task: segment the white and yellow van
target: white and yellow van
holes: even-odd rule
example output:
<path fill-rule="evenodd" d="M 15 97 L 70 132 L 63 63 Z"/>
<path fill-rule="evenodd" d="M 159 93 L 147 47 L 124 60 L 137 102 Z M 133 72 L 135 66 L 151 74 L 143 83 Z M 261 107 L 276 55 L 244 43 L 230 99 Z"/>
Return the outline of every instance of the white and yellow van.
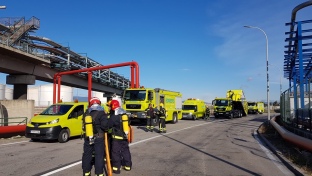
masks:
<path fill-rule="evenodd" d="M 190 99 L 185 100 L 182 105 L 182 119 L 191 119 L 195 120 L 199 118 L 203 118 L 206 117 L 206 107 L 207 109 L 205 102 L 203 100 L 192 98 L 188 98 Z"/>
<path fill-rule="evenodd" d="M 82 134 L 82 119 L 84 113 L 88 107 L 88 102 L 65 102 L 61 103 L 54 104 L 49 107 L 39 114 L 33 117 L 28 123 L 26 127 L 25 136 L 26 138 L 30 138 L 34 141 L 43 140 L 52 140 L 57 139 L 61 143 L 67 142 L 70 137 L 78 136 Z"/>

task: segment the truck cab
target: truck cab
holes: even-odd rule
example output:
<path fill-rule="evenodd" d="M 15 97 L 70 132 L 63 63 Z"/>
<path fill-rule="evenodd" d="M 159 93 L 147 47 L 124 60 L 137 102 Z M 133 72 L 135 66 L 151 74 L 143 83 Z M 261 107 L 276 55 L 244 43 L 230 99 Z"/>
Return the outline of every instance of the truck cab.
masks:
<path fill-rule="evenodd" d="M 124 110 L 126 110 L 128 115 L 131 120 L 146 120 L 147 116 L 146 115 L 146 110 L 149 106 L 149 104 L 153 104 L 153 108 L 159 108 L 160 103 L 163 103 L 166 110 L 166 121 L 173 123 L 177 123 L 182 117 L 182 94 L 179 92 L 171 91 L 158 88 L 152 89 L 154 88 L 147 88 L 141 87 L 139 88 L 129 88 L 124 91 L 123 97 L 123 101 L 122 105 Z M 155 122 L 157 124 L 157 118 Z"/>
<path fill-rule="evenodd" d="M 61 143 L 67 142 L 70 137 L 78 136 L 82 134 L 82 119 L 84 113 L 88 107 L 88 102 L 67 102 L 65 103 L 60 103 L 54 104 L 50 106 L 41 113 L 31 118 L 26 127 L 25 136 L 26 138 L 30 138 L 34 141 L 43 140 L 53 140 L 57 139 Z"/>

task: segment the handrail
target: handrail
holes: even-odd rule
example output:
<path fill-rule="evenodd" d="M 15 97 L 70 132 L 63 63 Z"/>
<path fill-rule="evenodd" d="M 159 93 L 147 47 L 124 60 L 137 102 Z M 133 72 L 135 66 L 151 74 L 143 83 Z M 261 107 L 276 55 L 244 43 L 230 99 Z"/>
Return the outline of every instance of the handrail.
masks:
<path fill-rule="evenodd" d="M 29 118 L 26 117 L 8 117 L 4 118 L 0 118 L 1 119 L 3 119 L 3 122 L 0 122 L 0 127 L 3 126 L 9 126 L 9 124 L 14 124 L 21 125 L 22 124 L 23 125 L 27 123 L 27 119 Z M 16 122 L 8 122 L 10 121 L 4 122 L 5 119 L 9 120 L 10 119 L 21 119 L 21 118 L 25 119 L 23 120 L 19 122 L 20 121 Z"/>
<path fill-rule="evenodd" d="M 277 131 L 282 137 L 284 139 L 287 141 L 292 143 L 302 148 L 311 152 L 312 152 L 312 140 L 293 134 L 295 133 L 290 132 L 279 125 L 275 122 L 276 117 L 273 117 L 270 121 L 270 123 Z"/>

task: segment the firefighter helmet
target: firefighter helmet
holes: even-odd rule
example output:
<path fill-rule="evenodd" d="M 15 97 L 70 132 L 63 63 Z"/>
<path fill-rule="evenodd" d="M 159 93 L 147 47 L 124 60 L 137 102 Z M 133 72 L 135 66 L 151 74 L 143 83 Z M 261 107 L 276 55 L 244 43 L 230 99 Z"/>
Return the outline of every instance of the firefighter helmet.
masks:
<path fill-rule="evenodd" d="M 119 101 L 117 100 L 112 100 L 110 104 L 111 110 L 114 110 L 120 107 Z"/>
<path fill-rule="evenodd" d="M 95 104 L 96 104 L 100 105 L 101 103 L 100 99 L 96 97 L 94 97 L 90 99 L 89 104 L 91 106 Z"/>
<path fill-rule="evenodd" d="M 165 105 L 162 103 L 161 102 L 159 106 L 162 107 Z"/>

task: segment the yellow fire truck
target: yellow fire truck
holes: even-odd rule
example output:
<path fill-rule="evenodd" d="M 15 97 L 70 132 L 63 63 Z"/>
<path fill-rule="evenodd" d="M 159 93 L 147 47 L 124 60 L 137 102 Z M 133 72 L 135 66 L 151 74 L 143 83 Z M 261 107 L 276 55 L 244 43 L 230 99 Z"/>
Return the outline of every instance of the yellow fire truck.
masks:
<path fill-rule="evenodd" d="M 193 98 L 189 98 L 183 102 L 182 109 L 182 118 L 185 119 L 191 119 L 195 120 L 199 118 L 205 118 L 206 116 L 206 110 L 207 108 L 205 102 L 202 100 Z"/>
<path fill-rule="evenodd" d="M 264 103 L 262 102 L 248 102 L 248 113 L 251 114 L 258 114 L 256 113 L 262 114 L 264 111 Z"/>
<path fill-rule="evenodd" d="M 146 113 L 145 111 L 148 107 L 151 102 L 154 108 L 159 108 L 159 105 L 162 101 L 166 110 L 166 121 L 169 121 L 173 123 L 177 123 L 182 117 L 182 94 L 179 92 L 171 91 L 158 88 L 153 89 L 151 88 L 146 88 L 143 87 L 139 88 L 129 88 L 124 91 L 123 98 L 123 107 L 127 112 L 130 118 L 131 119 L 146 120 Z"/>
<path fill-rule="evenodd" d="M 243 116 L 247 116 L 248 114 L 248 104 L 246 100 L 244 95 L 243 90 L 228 90 L 226 94 L 226 98 L 215 98 L 212 103 L 214 107 L 214 114 L 215 118 L 217 118 L 222 116 L 227 117 L 231 119 L 235 117 L 241 118 Z"/>

